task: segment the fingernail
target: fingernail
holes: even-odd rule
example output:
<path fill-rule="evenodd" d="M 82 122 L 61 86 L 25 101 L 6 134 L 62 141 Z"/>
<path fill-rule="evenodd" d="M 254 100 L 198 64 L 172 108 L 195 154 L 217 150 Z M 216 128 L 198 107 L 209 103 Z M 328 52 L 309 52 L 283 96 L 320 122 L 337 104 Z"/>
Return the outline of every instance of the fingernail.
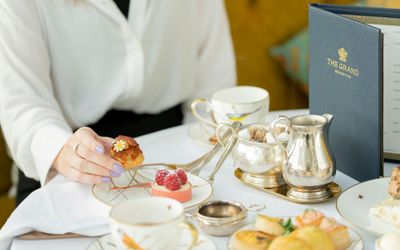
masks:
<path fill-rule="evenodd" d="M 101 145 L 97 145 L 95 149 L 99 154 L 104 154 L 104 150 L 105 151 L 103 146 Z"/>
<path fill-rule="evenodd" d="M 102 182 L 105 183 L 109 183 L 110 182 L 110 178 L 108 177 L 102 177 Z"/>
<path fill-rule="evenodd" d="M 118 163 L 115 163 L 113 166 L 113 170 L 112 172 L 118 173 L 120 174 L 124 172 L 124 168 Z"/>
<path fill-rule="evenodd" d="M 121 173 L 116 172 L 112 171 L 111 171 L 110 175 L 114 177 L 120 177 Z"/>

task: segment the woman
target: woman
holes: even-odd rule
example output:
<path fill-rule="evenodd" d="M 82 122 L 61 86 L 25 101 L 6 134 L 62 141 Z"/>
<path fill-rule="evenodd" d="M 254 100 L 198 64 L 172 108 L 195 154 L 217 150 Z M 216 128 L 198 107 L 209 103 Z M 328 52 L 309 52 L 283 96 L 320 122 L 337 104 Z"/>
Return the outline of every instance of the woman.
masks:
<path fill-rule="evenodd" d="M 21 170 L 18 192 L 18 203 L 39 185 L 25 177 L 39 180 L 42 186 L 57 172 L 71 180 L 86 183 L 108 182 L 111 176 L 119 176 L 123 170 L 120 164 L 111 158 L 107 152 L 112 137 L 121 134 L 133 136 L 180 124 L 182 117 L 180 105 L 198 96 L 207 96 L 217 89 L 235 84 L 234 58 L 227 20 L 222 0 L 131 0 L 128 8 L 128 0 L 42 0 L 2 0 L 0 7 L 0 123 L 13 158 Z"/>

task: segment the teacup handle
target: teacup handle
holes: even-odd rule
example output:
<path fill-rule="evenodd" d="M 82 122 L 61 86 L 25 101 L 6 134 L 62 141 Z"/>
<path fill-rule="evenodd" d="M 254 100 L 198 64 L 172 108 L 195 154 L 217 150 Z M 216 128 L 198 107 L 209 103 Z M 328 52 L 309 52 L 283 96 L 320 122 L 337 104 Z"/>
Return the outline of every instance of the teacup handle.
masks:
<path fill-rule="evenodd" d="M 195 99 L 191 104 L 191 108 L 192 112 L 196 118 L 205 123 L 213 127 L 217 127 L 217 124 L 214 123 L 205 118 L 197 112 L 197 108 L 196 108 L 199 104 L 203 104 L 207 106 L 209 105 L 206 99 L 202 98 L 197 98 L 199 99 Z"/>
<path fill-rule="evenodd" d="M 192 237 L 192 241 L 190 247 L 189 246 L 188 250 L 193 249 L 196 245 L 198 241 L 199 235 L 198 231 L 191 223 L 183 222 L 179 224 L 179 228 L 180 227 L 184 229 L 189 230 L 189 233 L 190 231 Z"/>
<path fill-rule="evenodd" d="M 270 132 L 272 136 L 275 141 L 283 151 L 287 161 L 287 155 L 285 147 L 283 145 L 278 138 L 278 136 L 276 133 L 276 129 L 277 125 L 284 121 L 286 126 L 289 127 L 285 130 L 289 130 L 290 122 L 289 118 L 285 116 L 279 115 L 276 119 L 271 122 L 270 127 Z"/>

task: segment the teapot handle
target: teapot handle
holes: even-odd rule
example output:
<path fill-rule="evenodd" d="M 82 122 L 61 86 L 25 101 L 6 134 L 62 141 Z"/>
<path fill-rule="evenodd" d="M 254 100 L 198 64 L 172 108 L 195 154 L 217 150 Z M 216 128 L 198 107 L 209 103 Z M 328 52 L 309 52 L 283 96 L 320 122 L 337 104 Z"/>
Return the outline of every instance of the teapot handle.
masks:
<path fill-rule="evenodd" d="M 272 121 L 270 125 L 270 132 L 272 136 L 275 141 L 283 151 L 287 161 L 287 155 L 285 147 L 283 145 L 278 138 L 278 136 L 276 132 L 276 128 L 279 123 L 280 125 L 283 120 L 285 122 L 285 126 L 287 126 L 287 129 L 285 130 L 288 130 L 290 125 L 290 121 L 289 118 L 285 116 L 280 115 Z"/>

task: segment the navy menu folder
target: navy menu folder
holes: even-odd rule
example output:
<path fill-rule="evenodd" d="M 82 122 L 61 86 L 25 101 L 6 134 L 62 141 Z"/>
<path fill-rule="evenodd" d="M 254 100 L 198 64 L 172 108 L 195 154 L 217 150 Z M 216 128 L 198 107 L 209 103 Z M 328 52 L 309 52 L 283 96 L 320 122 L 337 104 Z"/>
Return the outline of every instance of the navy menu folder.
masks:
<path fill-rule="evenodd" d="M 331 113 L 334 117 L 330 128 L 329 143 L 337 163 L 337 169 L 360 181 L 372 179 L 383 175 L 383 38 L 383 32 L 378 28 L 350 17 L 347 15 L 363 16 L 400 17 L 400 11 L 387 9 L 316 4 L 311 4 L 309 8 L 310 58 L 310 69 L 309 73 L 310 85 L 310 113 L 315 114 Z"/>

